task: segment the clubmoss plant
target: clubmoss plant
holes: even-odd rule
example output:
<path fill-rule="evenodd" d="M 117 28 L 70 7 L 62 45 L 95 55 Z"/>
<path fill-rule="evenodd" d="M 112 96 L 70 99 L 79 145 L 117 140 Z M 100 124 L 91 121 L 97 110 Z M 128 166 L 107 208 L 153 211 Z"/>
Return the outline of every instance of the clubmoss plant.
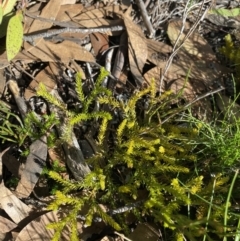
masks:
<path fill-rule="evenodd" d="M 176 240 L 184 240 L 186 236 L 191 240 L 204 235 L 208 236 L 208 232 L 214 232 L 214 228 L 222 227 L 222 221 L 220 217 L 225 212 L 218 195 L 228 191 L 223 186 L 230 180 L 224 176 L 218 176 L 214 179 L 204 181 L 204 177 L 189 171 L 193 168 L 197 157 L 193 152 L 194 140 L 199 138 L 199 130 L 198 125 L 191 127 L 178 125 L 170 121 L 161 125 L 161 118 L 165 117 L 170 113 L 169 104 L 174 96 L 168 91 L 161 95 L 156 92 L 154 81 L 147 88 L 135 91 L 129 99 L 124 101 L 115 98 L 111 92 L 100 85 L 103 79 L 108 73 L 102 68 L 94 88 L 88 95 L 83 94 L 81 77 L 77 74 L 76 83 L 76 91 L 83 106 L 80 113 L 68 110 L 64 104 L 56 101 L 42 85 L 38 94 L 56 106 L 64 112 L 67 119 L 65 125 L 66 133 L 73 131 L 76 124 L 81 125 L 86 121 L 99 123 L 99 129 L 96 137 L 97 153 L 86 161 L 91 167 L 91 172 L 80 182 L 65 180 L 56 172 L 50 171 L 49 176 L 64 187 L 56 192 L 56 199 L 49 206 L 49 210 L 62 210 L 66 215 L 58 222 L 47 226 L 55 230 L 54 241 L 59 240 L 62 230 L 67 226 L 71 228 L 71 240 L 78 240 L 77 225 L 77 218 L 80 213 L 84 217 L 85 225 L 90 226 L 96 218 L 100 218 L 107 224 L 118 230 L 123 229 L 127 234 L 127 227 L 125 223 L 128 215 L 132 213 L 138 221 L 149 218 L 160 224 L 171 231 Z M 104 105 L 108 111 L 99 111 L 93 112 L 91 108 L 97 101 L 100 105 L 100 110 Z M 213 189 L 219 193 L 209 202 Z M 114 113 L 118 113 L 118 122 L 110 122 L 114 117 Z M 187 213 L 181 214 L 182 207 L 188 209 Z M 121 207 L 125 207 L 125 212 L 117 212 Z M 64 134 L 61 139 L 69 137 Z M 212 208 L 209 212 L 209 204 Z"/>
<path fill-rule="evenodd" d="M 229 174 L 231 169 L 238 167 L 237 152 L 234 146 L 238 144 L 239 131 L 238 120 L 233 124 L 229 126 L 225 123 L 212 125 L 189 117 L 184 121 L 184 125 L 180 125 L 179 121 L 167 118 L 172 112 L 170 105 L 175 97 L 169 90 L 160 95 L 156 91 L 154 81 L 146 88 L 135 91 L 127 100 L 121 100 L 100 84 L 108 73 L 102 68 L 95 85 L 89 93 L 84 93 L 80 74 L 76 78 L 76 91 L 83 108 L 76 110 L 69 110 L 65 104 L 52 96 L 42 84 L 38 93 L 65 116 L 64 131 L 60 137 L 61 141 L 68 139 L 70 134 L 87 124 L 99 127 L 93 138 L 97 147 L 95 154 L 86 160 L 92 170 L 80 183 L 73 180 L 65 180 L 59 173 L 58 165 L 44 173 L 55 181 L 54 191 L 55 199 L 49 206 L 49 210 L 57 210 L 64 213 L 58 223 L 52 223 L 47 227 L 55 230 L 53 240 L 59 240 L 63 229 L 67 226 L 71 229 L 71 240 L 79 240 L 77 225 L 79 214 L 87 226 L 100 219 L 117 230 L 122 230 L 127 236 L 128 230 L 126 223 L 130 215 L 134 215 L 136 222 L 153 221 L 165 230 L 169 240 L 214 240 L 236 235 L 239 217 L 230 206 L 231 196 L 236 194 L 233 188 L 235 182 L 238 183 L 236 170 L 233 180 Z M 17 143 L 26 144 L 26 138 L 33 140 L 44 134 L 48 135 L 53 144 L 58 141 L 51 131 L 52 126 L 59 128 L 62 124 L 54 113 L 39 119 L 31 111 L 23 122 L 3 105 L 1 120 L 3 124 L 0 130 L 3 139 L 9 138 Z M 207 165 L 203 154 L 214 161 Z M 95 103 L 99 103 L 99 110 L 94 108 Z M 161 119 L 169 119 L 163 125 Z M 228 188 L 231 181 L 231 190 Z M 3 135 L 5 129 L 7 134 Z"/>

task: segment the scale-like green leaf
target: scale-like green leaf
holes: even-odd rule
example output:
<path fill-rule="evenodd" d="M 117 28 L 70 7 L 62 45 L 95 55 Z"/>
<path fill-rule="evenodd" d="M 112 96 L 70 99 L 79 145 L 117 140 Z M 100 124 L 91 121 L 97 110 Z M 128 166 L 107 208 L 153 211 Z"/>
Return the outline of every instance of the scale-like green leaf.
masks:
<path fill-rule="evenodd" d="M 2 23 L 3 15 L 3 8 L 1 4 L 0 6 L 0 25 Z"/>
<path fill-rule="evenodd" d="M 3 15 L 5 15 L 9 13 L 13 10 L 14 5 L 16 4 L 17 0 L 5 0 L 3 3 Z"/>
<path fill-rule="evenodd" d="M 7 30 L 6 46 L 7 54 L 8 61 L 12 60 L 17 54 L 21 48 L 23 35 L 23 28 L 22 21 L 23 17 L 21 12 L 18 12 L 17 14 L 10 19 Z"/>
<path fill-rule="evenodd" d="M 9 21 L 14 14 L 13 12 L 12 12 L 8 14 L 3 16 L 2 22 L 0 26 L 0 38 L 4 37 L 5 35 L 6 37 L 7 28 Z"/>

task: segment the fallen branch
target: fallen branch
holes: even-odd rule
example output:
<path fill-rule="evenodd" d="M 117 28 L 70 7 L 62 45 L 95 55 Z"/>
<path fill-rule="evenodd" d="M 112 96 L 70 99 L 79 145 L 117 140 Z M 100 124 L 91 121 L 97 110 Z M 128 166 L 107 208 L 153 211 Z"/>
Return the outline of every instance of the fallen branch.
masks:
<path fill-rule="evenodd" d="M 155 35 L 155 30 L 154 30 L 152 25 L 150 21 L 150 19 L 146 10 L 146 7 L 143 1 L 141 0 L 137 0 L 136 2 L 138 6 L 144 23 L 147 29 L 148 34 L 149 38 L 153 38 Z"/>
<path fill-rule="evenodd" d="M 23 40 L 31 43 L 34 43 L 34 40 L 40 38 L 49 38 L 56 35 L 63 33 L 78 33 L 89 34 L 98 32 L 103 33 L 109 32 L 110 31 L 112 32 L 117 31 L 121 31 L 125 29 L 125 27 L 120 25 L 115 25 L 117 26 L 107 27 L 89 28 L 65 28 L 53 30 L 49 30 L 48 32 L 39 33 L 35 34 L 24 35 L 23 38 Z"/>

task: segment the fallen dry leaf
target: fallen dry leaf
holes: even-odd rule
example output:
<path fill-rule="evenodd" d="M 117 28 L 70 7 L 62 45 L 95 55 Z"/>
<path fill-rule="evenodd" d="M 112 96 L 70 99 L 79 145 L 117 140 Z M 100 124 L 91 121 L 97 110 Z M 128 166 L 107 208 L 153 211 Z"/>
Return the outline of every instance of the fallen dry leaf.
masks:
<path fill-rule="evenodd" d="M 137 225 L 137 228 L 127 237 L 133 241 L 158 241 L 159 239 L 160 234 L 159 233 L 156 229 L 149 224 L 147 223 L 141 223 Z"/>
<path fill-rule="evenodd" d="M 102 33 L 94 33 L 90 34 L 90 39 L 92 44 L 93 50 L 94 48 L 94 53 L 97 59 L 101 57 L 102 53 L 109 48 L 109 39 L 107 35 Z"/>
<path fill-rule="evenodd" d="M 61 6 L 61 4 L 63 0 L 52 0 L 47 3 L 41 12 L 40 17 L 48 19 L 51 19 L 56 18 L 56 17 Z M 34 19 L 34 20 L 29 29 L 26 30 L 25 34 L 28 33 L 34 33 L 34 32 L 43 30 L 47 30 L 52 27 L 53 23 L 52 22 L 42 21 L 38 19 Z M 29 51 L 33 48 L 34 48 L 44 39 L 42 38 L 35 40 L 34 45 L 34 46 L 24 43 L 24 48 Z"/>
<path fill-rule="evenodd" d="M 29 214 L 31 211 L 31 209 L 25 204 L 16 197 L 9 189 L 5 187 L 3 181 L 0 185 L 0 203 L 2 208 L 15 223 L 17 224 L 24 219 L 29 216 Z"/>
<path fill-rule="evenodd" d="M 27 89 L 26 89 L 24 94 L 25 98 L 25 99 L 29 100 L 32 96 L 36 96 L 36 92 L 39 84 L 40 82 L 44 84 L 49 92 L 50 92 L 55 88 L 57 84 L 56 80 L 52 77 L 53 75 L 51 70 L 49 66 L 47 66 L 44 70 L 40 71 L 36 76 L 31 82 Z"/>
<path fill-rule="evenodd" d="M 127 50 L 128 39 L 126 31 L 124 31 L 121 36 L 120 39 L 119 47 L 115 58 L 114 65 L 112 71 L 112 75 L 117 79 L 119 79 L 123 70 L 124 64 L 125 63 L 127 59 L 127 55 L 128 49 Z M 126 83 L 126 79 L 125 82 L 123 77 L 120 81 L 125 84 Z"/>
<path fill-rule="evenodd" d="M 58 218 L 56 212 L 49 212 L 45 214 L 44 214 L 37 218 L 32 221 L 23 228 L 18 235 L 15 241 L 50 241 L 53 236 L 54 232 L 52 229 L 48 229 L 47 230 L 46 225 L 52 222 L 57 222 L 58 220 Z M 64 232 L 64 239 L 62 240 L 68 240 L 67 236 Z"/>
<path fill-rule="evenodd" d="M 146 39 L 146 43 L 148 48 L 148 60 L 157 65 L 161 62 L 166 61 L 162 59 L 163 57 L 166 58 L 172 53 L 172 48 L 171 46 L 166 44 L 162 42 L 156 41 L 152 39 Z"/>
<path fill-rule="evenodd" d="M 127 32 L 129 41 L 128 42 L 128 51 L 130 67 L 132 73 L 137 85 L 141 86 L 142 85 L 144 81 L 142 75 L 142 71 L 147 59 L 148 51 L 148 50 L 146 42 L 145 37 L 140 27 L 134 23 L 133 22 L 129 16 L 125 14 L 123 18 L 124 19 L 124 23 L 126 27 Z"/>
<path fill-rule="evenodd" d="M 38 45 L 33 48 L 29 48 L 27 47 L 29 52 L 30 53 L 34 56 L 40 60 L 44 62 L 68 62 L 72 59 L 73 59 L 85 62 L 95 62 L 95 59 L 91 53 L 86 50 L 86 49 L 71 41 L 66 40 L 60 43 L 55 44 L 49 41 L 45 41 L 43 38 L 42 40 Z M 27 46 L 31 46 L 29 43 L 24 44 Z"/>
<path fill-rule="evenodd" d="M 27 14 L 29 14 L 29 13 L 34 15 L 37 16 L 40 14 L 40 9 L 42 4 L 40 2 L 38 3 L 37 3 L 28 7 Z M 34 18 L 30 17 L 29 17 L 26 15 L 25 14 L 24 21 L 24 31 L 22 32 L 26 33 L 27 33 L 27 32 L 34 21 Z"/>
<path fill-rule="evenodd" d="M 17 227 L 17 225 L 8 219 L 1 216 L 0 217 L 0 233 L 5 233 L 9 232 L 15 228 Z"/>
<path fill-rule="evenodd" d="M 183 68 L 187 73 L 186 68 L 187 70 L 191 64 L 192 66 L 191 76 L 196 79 L 202 79 L 207 85 L 211 85 L 215 79 L 219 80 L 219 78 L 223 73 L 227 73 L 229 72 L 228 68 L 220 65 L 217 60 L 216 56 L 211 47 L 205 39 L 199 34 L 195 31 L 184 43 L 181 49 L 179 50 L 177 56 L 181 59 L 177 60 L 179 66 L 183 66 Z M 174 45 L 177 38 L 180 32 L 182 21 L 171 21 L 168 26 L 168 35 L 170 39 L 172 44 Z M 186 36 L 186 32 L 190 29 L 190 24 L 187 22 L 185 26 L 185 31 L 181 35 L 180 39 L 182 40 Z"/>
<path fill-rule="evenodd" d="M 222 66 L 216 62 L 208 62 L 207 60 L 200 58 L 200 59 L 185 52 L 180 50 L 178 53 L 176 61 L 170 65 L 169 69 L 165 75 L 164 80 L 168 83 L 173 80 L 181 78 L 183 81 L 189 72 L 189 77 L 195 81 L 197 86 L 199 83 L 201 87 L 204 85 L 210 87 L 212 86 L 214 79 L 221 83 L 221 79 L 222 73 L 225 73 L 229 71 L 226 67 Z M 157 67 L 147 72 L 144 76 L 148 81 L 153 77 L 155 78 L 157 86 L 159 87 L 160 74 L 163 74 L 164 68 L 165 70 L 166 61 L 164 62 L 159 62 Z M 196 85 L 196 91 L 199 92 Z"/>
<path fill-rule="evenodd" d="M 76 0 L 62 0 L 61 4 L 63 5 L 74 4 L 76 3 Z"/>
<path fill-rule="evenodd" d="M 215 58 L 216 58 L 211 46 L 208 43 L 197 31 L 194 31 L 189 37 L 189 38 L 185 40 L 183 45 L 182 48 L 187 52 L 192 55 L 194 55 L 198 57 L 203 57 L 208 59 Z M 182 25 L 182 21 L 176 20 L 178 21 L 170 21 L 168 25 L 168 37 L 170 38 L 172 45 L 174 45 L 177 39 L 181 29 Z M 185 27 L 185 31 L 181 34 L 180 39 L 180 43 L 182 42 L 186 35 L 185 33 L 190 30 L 190 23 L 186 21 Z"/>
<path fill-rule="evenodd" d="M 55 20 L 61 22 L 63 22 L 72 21 L 75 16 L 80 14 L 82 12 L 83 6 L 82 4 L 73 4 L 69 5 L 61 5 L 61 6 Z"/>
<path fill-rule="evenodd" d="M 19 177 L 21 175 L 20 162 L 12 155 L 7 152 L 2 156 L 2 161 L 3 163 L 7 168 L 15 177 Z"/>
<path fill-rule="evenodd" d="M 6 82 L 6 77 L 5 79 L 4 72 L 5 72 L 3 68 L 2 70 L 0 67 L 0 96 L 1 98 L 4 91 Z"/>
<path fill-rule="evenodd" d="M 17 54 L 12 61 L 21 60 L 25 61 L 23 62 L 26 63 L 30 63 L 37 60 L 38 58 L 34 56 L 29 53 L 28 53 L 24 50 L 23 50 Z M 0 55 L 0 69 L 4 69 L 6 67 L 10 65 L 9 60 L 8 62 L 6 51 L 5 51 L 1 54 Z"/>
<path fill-rule="evenodd" d="M 122 14 L 126 7 L 118 5 L 112 5 L 110 6 L 97 8 L 93 7 L 83 9 L 83 11 L 74 17 L 73 18 L 74 21 L 83 20 L 94 20 L 92 21 L 99 19 L 109 17 L 113 17 L 117 14 Z"/>
<path fill-rule="evenodd" d="M 42 170 L 45 165 L 45 163 L 47 155 L 47 139 L 45 135 L 38 140 L 34 141 L 30 146 L 30 152 L 28 156 L 26 161 L 24 170 L 22 172 L 21 178 L 16 189 L 16 194 L 17 192 L 18 197 L 22 198 L 24 197 L 25 198 L 29 196 L 33 190 L 41 174 Z"/>
<path fill-rule="evenodd" d="M 165 86 L 164 90 L 170 89 L 176 94 L 184 88 L 183 93 L 183 98 L 186 98 L 187 101 L 192 101 L 195 96 L 194 92 L 198 89 L 194 90 L 193 88 L 189 82 L 190 81 L 186 81 L 187 73 L 189 72 L 183 70 L 180 66 L 173 64 L 172 63 L 169 69 L 165 75 Z M 144 74 L 144 76 L 149 83 L 150 83 L 152 78 L 156 81 L 156 85 L 159 90 L 160 84 L 160 77 L 163 72 L 166 62 L 162 62 L 162 63 L 158 65 L 159 66 L 153 68 Z"/>
<path fill-rule="evenodd" d="M 42 10 L 40 15 L 39 17 L 45 18 L 47 19 L 56 18 L 56 17 L 61 6 L 62 1 L 65 1 L 63 0 L 51 0 L 53 1 L 49 1 Z M 31 33 L 42 30 L 46 30 L 52 27 L 53 23 L 52 22 L 42 21 L 38 19 L 35 19 L 33 23 L 26 33 Z"/>

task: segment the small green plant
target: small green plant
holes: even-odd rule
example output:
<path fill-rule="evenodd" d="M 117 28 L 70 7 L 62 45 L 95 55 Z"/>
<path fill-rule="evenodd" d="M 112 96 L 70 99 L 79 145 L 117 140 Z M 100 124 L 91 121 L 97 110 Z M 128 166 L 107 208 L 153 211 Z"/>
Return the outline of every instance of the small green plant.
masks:
<path fill-rule="evenodd" d="M 216 120 L 210 123 L 204 122 L 195 118 L 191 116 L 188 116 L 190 125 L 195 125 L 199 126 L 199 133 L 200 137 L 199 140 L 194 140 L 197 149 L 200 149 L 199 153 L 207 157 L 207 158 L 211 157 L 217 160 L 216 161 L 212 161 L 212 165 L 215 166 L 215 171 L 223 171 L 230 168 L 233 169 L 239 166 L 240 155 L 240 151 L 238 147 L 240 146 L 240 121 L 235 112 L 232 110 L 233 106 L 229 105 L 225 114 L 222 120 Z"/>
<path fill-rule="evenodd" d="M 225 44 L 224 46 L 220 48 L 220 51 L 224 56 L 233 68 L 234 68 L 235 72 L 234 80 L 236 87 L 236 92 L 238 95 L 240 88 L 240 48 L 236 46 L 235 45 L 230 34 L 229 34 L 225 36 Z"/>
<path fill-rule="evenodd" d="M 87 124 L 98 126 L 98 130 L 93 137 L 97 146 L 95 155 L 86 160 L 92 170 L 79 182 L 64 179 L 61 175 L 62 169 L 57 161 L 50 168 L 43 171 L 43 175 L 51 181 L 51 190 L 56 199 L 48 206 L 49 210 L 57 210 L 64 213 L 63 217 L 58 223 L 52 223 L 47 227 L 55 230 L 53 240 L 59 240 L 62 231 L 67 225 L 71 230 L 71 240 L 79 240 L 77 229 L 77 216 L 80 214 L 85 217 L 85 225 L 91 225 L 95 218 L 101 218 L 106 224 L 111 226 L 116 230 L 121 230 L 127 234 L 129 230 L 125 223 L 129 214 L 134 215 L 137 221 L 152 220 L 165 230 L 170 240 L 214 240 L 228 236 L 234 236 L 237 231 L 239 217 L 230 206 L 232 195 L 237 195 L 232 186 L 239 184 L 237 178 L 238 170 L 234 175 L 234 179 L 230 178 L 231 169 L 238 166 L 238 151 L 233 147 L 239 143 L 239 123 L 238 119 L 229 126 L 227 120 L 221 124 L 208 124 L 188 116 L 184 121 L 184 125 L 180 125 L 179 121 L 169 118 L 173 110 L 169 106 L 175 96 L 169 90 L 159 96 L 153 82 L 147 88 L 136 91 L 126 100 L 117 100 L 109 90 L 102 87 L 101 83 L 108 73 L 102 68 L 95 85 L 89 93 L 83 92 L 82 83 L 79 73 L 76 78 L 76 90 L 82 108 L 76 110 L 69 110 L 66 105 L 47 92 L 45 86 L 41 85 L 38 94 L 43 97 L 61 113 L 65 120 L 64 125 L 59 120 L 58 114 L 44 115 L 39 119 L 34 112 L 29 112 L 23 121 L 2 103 L 0 134 L 2 140 L 14 142 L 23 145 L 27 143 L 25 139 L 34 140 L 45 134 L 49 137 L 48 144 L 54 145 L 59 140 L 50 132 L 53 126 L 60 127 L 64 126 L 63 131 L 60 137 L 61 141 L 67 141 L 72 132 Z M 125 212 L 114 214 L 114 210 L 118 210 L 125 206 Z M 207 158 L 214 158 L 211 163 L 204 167 Z M 111 122 L 114 117 L 114 113 L 118 113 L 118 119 Z M 95 103 L 99 103 L 99 110 L 94 109 Z M 102 111 L 100 107 L 106 107 L 106 111 Z M 104 205 L 108 211 L 101 209 Z M 168 120 L 162 124 L 162 119 Z"/>
<path fill-rule="evenodd" d="M 54 146 L 55 144 L 55 134 L 50 131 L 53 126 L 59 123 L 59 121 L 54 114 L 47 115 L 43 115 L 40 120 L 34 112 L 28 112 L 23 122 L 18 115 L 13 113 L 11 109 L 3 102 L 0 102 L 0 123 L 1 121 L 0 130 L 0 138 L 3 144 L 5 142 L 10 142 L 18 144 L 20 146 L 22 146 L 27 138 L 30 138 L 32 141 L 38 139 L 43 135 L 48 134 L 48 143 L 49 147 Z"/>
<path fill-rule="evenodd" d="M 168 106 L 174 96 L 169 91 L 159 96 L 156 92 L 154 81 L 148 88 L 137 91 L 126 101 L 118 100 L 112 96 L 111 92 L 100 85 L 107 73 L 103 68 L 95 86 L 88 96 L 83 94 L 82 83 L 79 75 L 77 75 L 76 86 L 78 97 L 83 106 L 80 113 L 67 110 L 66 106 L 52 97 L 42 85 L 38 93 L 52 104 L 58 107 L 67 117 L 64 134 L 61 138 L 66 140 L 76 124 L 81 125 L 86 120 L 90 123 L 99 122 L 99 130 L 96 136 L 97 153 L 86 161 L 91 167 L 91 172 L 80 182 L 74 182 L 70 180 L 64 180 L 56 171 L 50 171 L 48 175 L 63 187 L 56 192 L 56 199 L 49 206 L 49 210 L 62 210 L 66 216 L 57 223 L 52 223 L 47 227 L 55 230 L 54 240 L 59 240 L 62 231 L 67 225 L 72 229 L 71 240 L 78 240 L 77 225 L 77 215 L 83 210 L 88 210 L 84 213 L 86 225 L 91 225 L 95 217 L 100 217 L 103 221 L 117 230 L 123 229 L 127 234 L 128 229 L 124 221 L 130 212 L 140 221 L 144 218 L 149 218 L 165 227 L 172 235 L 174 240 L 184 240 L 186 236 L 190 241 L 200 237 L 210 238 L 208 233 L 213 234 L 218 230 L 218 236 L 224 236 L 222 217 L 225 209 L 222 197 L 228 191 L 225 187 L 229 181 L 229 177 L 220 174 L 211 179 L 204 180 L 204 176 L 190 171 L 196 163 L 197 156 L 193 152 L 194 143 L 199 139 L 199 125 L 189 126 L 180 126 L 170 121 L 161 125 L 161 118 L 166 117 L 170 111 Z M 102 106 L 108 106 L 109 112 L 96 111 L 93 115 L 91 107 L 96 101 Z M 112 211 L 125 206 L 134 206 L 124 213 L 113 216 Z M 118 124 L 111 125 L 111 120 L 115 112 L 119 112 L 121 117 Z M 113 141 L 109 141 L 109 125 L 115 130 L 111 132 Z M 110 212 L 105 212 L 100 206 L 105 205 Z M 179 212 L 183 208 L 189 211 L 185 213 Z M 213 199 L 213 189 L 216 194 Z M 143 108 L 147 104 L 148 108 Z"/>
<path fill-rule="evenodd" d="M 108 121 L 112 118 L 111 114 L 107 112 L 103 111 L 97 111 L 91 110 L 91 106 L 95 101 L 99 94 L 104 94 L 108 96 L 112 93 L 107 89 L 102 87 L 101 84 L 102 80 L 108 75 L 108 72 L 102 69 L 100 74 L 97 80 L 96 79 L 95 87 L 88 96 L 85 96 L 82 89 L 82 81 L 80 75 L 81 74 L 77 74 L 76 79 L 76 85 L 77 83 L 76 89 L 79 99 L 83 107 L 81 113 L 77 113 L 73 111 L 68 110 L 65 104 L 60 100 L 56 98 L 49 93 L 44 85 L 40 83 L 39 88 L 37 92 L 38 95 L 44 98 L 51 104 L 58 108 L 61 113 L 64 117 L 65 121 L 63 128 L 63 132 L 60 138 L 65 141 L 71 140 L 71 134 L 75 125 L 84 121 L 95 120 L 99 118 L 102 119 L 102 127 L 100 130 L 98 139 L 101 141 L 103 137 L 103 133 L 105 132 Z"/>
<path fill-rule="evenodd" d="M 53 171 L 59 173 L 57 174 L 66 173 L 66 168 L 60 164 L 58 160 L 54 160 L 56 161 L 53 161 L 50 167 L 44 167 L 42 172 L 41 175 L 44 175 L 48 181 L 49 185 L 50 194 L 55 195 L 58 190 L 61 190 L 62 187 L 60 183 L 57 182 L 50 178 L 49 179 L 49 175 L 50 171 Z"/>
<path fill-rule="evenodd" d="M 14 177 L 14 176 L 10 178 L 6 181 L 6 185 L 8 188 L 12 188 L 15 189 L 16 188 L 18 184 L 20 179 L 18 177 Z"/>

